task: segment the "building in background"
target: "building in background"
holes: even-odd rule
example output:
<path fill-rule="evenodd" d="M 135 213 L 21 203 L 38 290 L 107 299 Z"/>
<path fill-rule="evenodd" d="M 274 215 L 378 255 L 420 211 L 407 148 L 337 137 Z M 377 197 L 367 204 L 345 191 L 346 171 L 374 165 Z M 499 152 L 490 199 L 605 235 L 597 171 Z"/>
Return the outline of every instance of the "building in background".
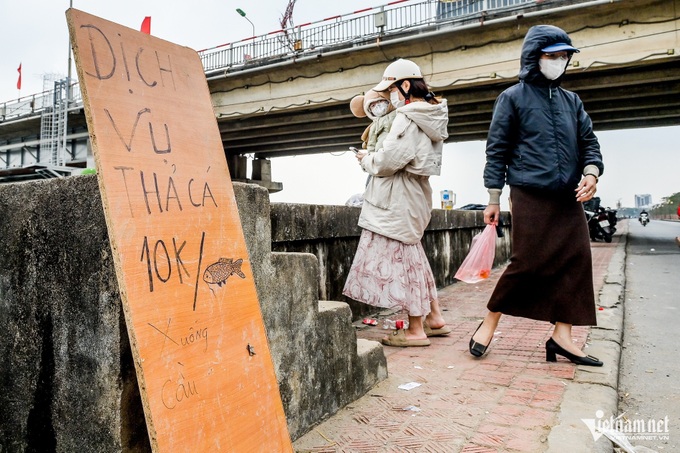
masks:
<path fill-rule="evenodd" d="M 638 208 L 650 208 L 652 205 L 652 199 L 651 194 L 636 194 L 635 197 L 635 207 Z"/>

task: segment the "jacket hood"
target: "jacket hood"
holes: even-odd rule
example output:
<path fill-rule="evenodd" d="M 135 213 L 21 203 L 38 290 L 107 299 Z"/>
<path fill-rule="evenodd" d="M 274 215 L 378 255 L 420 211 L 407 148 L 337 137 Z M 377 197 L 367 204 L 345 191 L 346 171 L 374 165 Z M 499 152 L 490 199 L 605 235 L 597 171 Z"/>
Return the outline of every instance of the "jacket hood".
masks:
<path fill-rule="evenodd" d="M 521 59 L 521 67 L 519 79 L 534 83 L 545 85 L 559 85 L 562 76 L 552 81 L 546 79 L 540 71 L 538 62 L 542 53 L 541 49 L 556 43 L 565 43 L 571 45 L 572 41 L 565 31 L 557 27 L 549 25 L 538 25 L 530 28 L 525 37 L 522 48 Z M 569 53 L 569 61 L 573 54 Z"/>
<path fill-rule="evenodd" d="M 412 121 L 434 142 L 444 141 L 448 136 L 448 108 L 446 99 L 440 99 L 440 104 L 430 104 L 426 102 L 413 102 L 397 109 L 397 111 L 403 114 Z"/>

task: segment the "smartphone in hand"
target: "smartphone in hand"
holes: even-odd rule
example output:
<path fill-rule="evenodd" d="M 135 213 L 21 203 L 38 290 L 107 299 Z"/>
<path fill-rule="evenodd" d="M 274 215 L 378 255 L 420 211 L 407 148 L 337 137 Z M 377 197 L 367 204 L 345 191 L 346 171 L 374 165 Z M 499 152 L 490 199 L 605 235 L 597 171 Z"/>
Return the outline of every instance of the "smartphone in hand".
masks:
<path fill-rule="evenodd" d="M 349 147 L 349 150 L 353 152 L 354 154 L 358 154 L 359 152 L 359 150 L 355 147 Z"/>

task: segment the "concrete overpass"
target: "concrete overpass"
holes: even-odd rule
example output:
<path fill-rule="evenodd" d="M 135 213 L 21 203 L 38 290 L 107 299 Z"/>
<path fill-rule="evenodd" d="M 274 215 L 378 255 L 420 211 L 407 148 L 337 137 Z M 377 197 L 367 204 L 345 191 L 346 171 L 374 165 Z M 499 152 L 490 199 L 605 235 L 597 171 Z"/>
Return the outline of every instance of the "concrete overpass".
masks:
<path fill-rule="evenodd" d="M 401 19 L 383 7 L 359 15 L 375 25 L 352 39 L 326 44 L 301 34 L 293 35 L 290 51 L 257 54 L 269 43 L 265 35 L 260 44 L 250 40 L 223 48 L 201 51 L 219 126 L 233 179 L 259 181 L 271 190 L 280 189 L 280 184 L 270 182 L 270 157 L 339 151 L 360 143 L 360 135 L 368 122 L 353 117 L 348 108 L 349 99 L 375 85 L 388 63 L 399 57 L 410 58 L 420 65 L 435 93 L 448 98 L 450 106 L 450 141 L 480 140 L 486 137 L 494 100 L 501 91 L 517 81 L 521 43 L 529 27 L 547 22 L 565 29 L 582 52 L 574 57 L 563 85 L 581 95 L 597 131 L 617 129 L 680 125 L 680 0 L 535 0 L 481 0 L 474 2 L 459 0 L 450 4 L 467 8 L 466 13 L 447 16 L 438 9 L 435 17 L 417 20 L 386 33 L 383 23 Z M 0 153 L 16 145 L 17 137 L 35 135 L 41 119 L 28 117 L 23 120 L 0 123 Z M 82 142 L 87 133 L 82 113 L 72 112 L 69 116 L 69 131 L 75 143 L 81 141 L 81 153 L 72 153 L 74 160 L 82 161 Z M 246 175 L 246 154 L 254 155 L 253 174 Z M 393 9 L 404 8 L 413 2 L 402 0 Z M 233 58 L 251 50 L 255 57 Z M 346 24 L 352 21 L 340 19 L 335 24 Z"/>
<path fill-rule="evenodd" d="M 679 1 L 641 1 L 540 2 L 501 17 L 479 15 L 463 23 L 437 24 L 384 39 L 379 37 L 347 48 L 303 58 L 294 58 L 272 64 L 207 73 L 227 154 L 251 153 L 262 158 L 342 150 L 357 143 L 367 121 L 354 118 L 347 109 L 349 100 L 377 83 L 385 66 L 398 57 L 411 58 L 420 65 L 435 93 L 449 99 L 451 141 L 485 139 L 494 100 L 501 91 L 517 81 L 521 44 L 528 27 L 547 22 L 565 29 L 582 52 L 575 55 L 564 86 L 579 93 L 592 117 L 597 130 L 680 125 L 680 38 L 678 32 Z"/>

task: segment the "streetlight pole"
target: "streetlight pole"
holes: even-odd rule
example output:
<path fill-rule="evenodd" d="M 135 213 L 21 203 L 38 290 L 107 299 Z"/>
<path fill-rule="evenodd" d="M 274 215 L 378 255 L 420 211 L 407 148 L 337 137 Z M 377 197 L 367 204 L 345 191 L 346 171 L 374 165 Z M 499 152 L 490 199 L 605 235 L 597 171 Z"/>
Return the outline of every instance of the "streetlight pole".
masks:
<path fill-rule="evenodd" d="M 245 12 L 242 9 L 238 8 L 237 7 L 236 12 L 243 17 L 251 24 L 252 28 L 252 35 L 254 38 L 255 34 L 255 27 L 252 21 L 249 20 Z"/>
<path fill-rule="evenodd" d="M 247 16 L 245 12 L 241 8 L 237 8 L 236 11 L 238 14 L 244 18 L 251 24 L 252 28 L 252 34 L 253 40 L 252 45 L 253 49 L 251 57 L 252 59 L 255 55 L 255 44 L 254 40 L 255 36 L 255 27 L 253 23 Z"/>
<path fill-rule="evenodd" d="M 70 96 L 69 95 L 70 91 L 70 87 L 72 72 L 71 68 L 72 64 L 72 53 L 70 41 L 70 37 L 69 36 L 68 48 L 68 52 L 67 85 L 67 104 L 70 100 Z M 69 7 L 69 9 L 73 8 L 73 0 L 70 0 Z"/>
<path fill-rule="evenodd" d="M 68 62 L 66 86 L 66 96 L 64 108 L 65 110 L 64 114 L 63 139 L 61 146 L 57 145 L 58 155 L 56 165 L 65 165 L 65 157 L 67 150 L 67 146 L 68 142 L 67 138 L 68 134 L 68 115 L 72 97 L 71 88 L 72 68 L 71 70 L 72 62 L 72 51 L 70 41 L 70 37 L 67 33 L 68 45 Z M 73 0 L 69 0 L 69 9 L 73 8 Z"/>

